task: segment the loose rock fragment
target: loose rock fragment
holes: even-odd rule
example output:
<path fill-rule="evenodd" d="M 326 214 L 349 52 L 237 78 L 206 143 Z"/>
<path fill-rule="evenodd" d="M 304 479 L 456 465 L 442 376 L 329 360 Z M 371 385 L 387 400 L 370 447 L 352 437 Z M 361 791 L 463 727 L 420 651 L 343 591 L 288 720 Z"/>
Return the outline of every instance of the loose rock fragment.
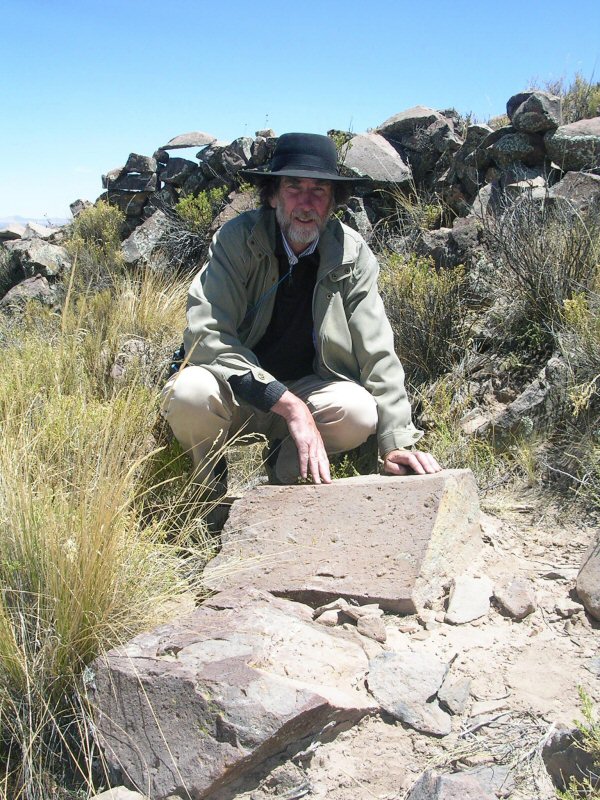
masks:
<path fill-rule="evenodd" d="M 454 579 L 449 599 L 448 609 L 444 620 L 451 624 L 462 624 L 470 622 L 487 614 L 490 607 L 490 598 L 493 593 L 493 584 L 487 577 L 473 577 L 464 575 Z"/>
<path fill-rule="evenodd" d="M 534 594 L 529 582 L 523 579 L 516 579 L 507 586 L 501 587 L 496 587 L 494 591 L 494 597 L 502 611 L 508 616 L 516 620 L 522 620 L 536 610 L 537 606 Z"/>

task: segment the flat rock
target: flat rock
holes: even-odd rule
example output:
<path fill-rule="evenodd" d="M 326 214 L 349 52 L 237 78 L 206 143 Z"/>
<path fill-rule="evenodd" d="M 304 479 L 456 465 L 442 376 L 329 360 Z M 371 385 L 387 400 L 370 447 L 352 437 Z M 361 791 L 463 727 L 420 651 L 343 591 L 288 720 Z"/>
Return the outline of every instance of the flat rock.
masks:
<path fill-rule="evenodd" d="M 359 177 L 365 177 L 377 183 L 388 184 L 408 184 L 411 179 L 411 169 L 387 140 L 382 136 L 376 133 L 367 133 L 354 136 L 348 143 L 344 163 L 344 167 Z"/>
<path fill-rule="evenodd" d="M 220 593 L 187 616 L 138 637 L 94 662 L 95 689 L 91 698 L 95 711 L 95 722 L 109 768 L 121 773 L 125 785 L 148 792 L 153 800 L 163 800 L 171 796 L 205 798 L 215 790 L 259 767 L 265 760 L 327 727 L 330 738 L 340 726 L 354 723 L 377 708 L 360 683 L 369 663 L 357 636 L 341 629 L 326 629 L 312 621 L 312 609 L 250 588 L 241 592 Z"/>
<path fill-rule="evenodd" d="M 403 653 L 384 652 L 378 655 L 369 662 L 369 671 L 367 679 L 368 689 L 383 709 L 397 719 L 424 733 L 442 736 L 449 734 L 451 730 L 451 718 L 440 706 L 437 699 L 433 699 L 443 683 L 448 666 L 431 654 L 407 652 Z"/>
<path fill-rule="evenodd" d="M 463 573 L 481 548 L 480 514 L 475 483 L 470 470 L 447 470 L 433 475 L 398 478 L 372 475 L 339 480 L 329 485 L 279 486 L 261 486 L 235 502 L 224 530 L 222 551 L 205 569 L 205 583 L 214 590 L 251 585 L 317 607 L 340 597 L 362 604 L 376 603 L 385 611 L 412 613 L 441 596 L 445 585 L 453 577 Z"/>
<path fill-rule="evenodd" d="M 495 795 L 486 790 L 475 777 L 462 773 L 447 774 L 441 775 L 431 770 L 427 770 L 416 782 L 407 796 L 407 800 L 496 800 Z"/>
<path fill-rule="evenodd" d="M 600 621 L 600 538 L 592 544 L 586 553 L 576 581 L 576 589 L 578 597 L 584 605 L 589 614 Z"/>
<path fill-rule="evenodd" d="M 25 232 L 25 226 L 15 223 L 10 223 L 0 229 L 0 241 L 15 240 L 21 239 Z"/>
<path fill-rule="evenodd" d="M 202 147 L 211 144 L 216 141 L 216 137 L 204 132 L 199 131 L 195 131 L 179 135 L 169 140 L 166 145 L 161 146 L 159 149 L 165 151 L 190 147 Z"/>
<path fill-rule="evenodd" d="M 444 621 L 451 624 L 462 624 L 470 622 L 487 614 L 490 608 L 490 599 L 493 593 L 493 584 L 488 578 L 463 575 L 454 579 L 450 593 L 448 608 Z"/>
<path fill-rule="evenodd" d="M 496 587 L 494 591 L 494 597 L 500 608 L 507 616 L 517 620 L 521 620 L 528 616 L 536 610 L 537 606 L 535 595 L 531 586 L 530 582 L 524 579 L 516 579 L 506 586 Z"/>

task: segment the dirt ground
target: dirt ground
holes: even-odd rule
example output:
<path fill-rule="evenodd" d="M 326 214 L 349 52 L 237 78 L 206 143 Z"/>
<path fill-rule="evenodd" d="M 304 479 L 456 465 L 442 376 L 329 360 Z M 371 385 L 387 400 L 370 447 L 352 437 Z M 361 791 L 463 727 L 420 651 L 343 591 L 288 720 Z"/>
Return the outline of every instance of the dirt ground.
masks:
<path fill-rule="evenodd" d="M 543 744 L 559 723 L 570 724 L 582 714 L 577 688 L 582 687 L 595 703 L 600 703 L 600 683 L 591 660 L 600 655 L 599 624 L 589 618 L 574 594 L 575 580 L 585 551 L 597 532 L 597 520 L 564 516 L 561 508 L 531 494 L 518 497 L 495 496 L 482 501 L 483 548 L 479 562 L 473 565 L 473 574 L 486 575 L 497 585 L 506 585 L 519 576 L 530 581 L 536 596 L 538 609 L 521 622 L 511 620 L 492 607 L 488 615 L 472 623 L 452 626 L 444 623 L 442 607 L 419 617 L 385 616 L 389 649 L 433 653 L 450 663 L 452 675 L 471 679 L 471 696 L 465 712 L 453 717 L 453 732 L 442 739 L 421 734 L 390 718 L 370 717 L 328 743 L 314 741 L 306 754 L 277 767 L 258 787 L 237 797 L 259 800 L 275 797 L 291 800 L 302 797 L 335 800 L 404 800 L 418 776 L 430 766 L 442 771 L 479 769 L 482 782 L 493 788 L 497 796 L 523 800 L 550 800 L 557 795 L 546 773 L 540 756 Z"/>

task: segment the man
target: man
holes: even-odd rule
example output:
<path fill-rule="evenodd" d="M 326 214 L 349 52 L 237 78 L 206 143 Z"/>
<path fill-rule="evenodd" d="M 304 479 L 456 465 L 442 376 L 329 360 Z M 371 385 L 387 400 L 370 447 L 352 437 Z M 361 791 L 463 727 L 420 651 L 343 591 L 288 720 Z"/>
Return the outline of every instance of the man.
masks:
<path fill-rule="evenodd" d="M 378 267 L 374 256 L 360 235 L 330 216 L 337 201 L 345 196 L 351 180 L 338 175 L 335 144 L 326 136 L 290 132 L 279 138 L 268 170 L 245 171 L 245 176 L 260 183 L 262 208 L 244 213 L 224 225 L 213 239 L 207 263 L 191 284 L 184 341 L 187 365 L 165 386 L 163 412 L 182 447 L 191 452 L 198 482 L 215 480 L 208 455 L 241 429 L 264 434 L 271 444 L 268 466 L 272 481 L 290 484 L 309 476 L 314 483 L 331 483 L 329 455 L 353 449 L 376 432 L 386 474 L 433 473 L 442 469 L 429 453 L 408 449 L 423 436 L 412 424 L 403 371 L 393 349 L 393 336 L 376 287 Z"/>

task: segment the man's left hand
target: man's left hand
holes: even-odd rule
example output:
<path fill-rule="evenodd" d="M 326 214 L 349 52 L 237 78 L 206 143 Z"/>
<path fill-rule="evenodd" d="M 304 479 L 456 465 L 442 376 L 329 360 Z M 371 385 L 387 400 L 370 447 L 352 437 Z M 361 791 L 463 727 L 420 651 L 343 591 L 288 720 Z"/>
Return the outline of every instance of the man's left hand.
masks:
<path fill-rule="evenodd" d="M 387 453 L 384 457 L 384 472 L 393 475 L 404 475 L 412 473 L 421 474 L 430 474 L 438 472 L 443 469 L 430 453 L 415 450 L 411 451 L 402 449 L 397 449 Z"/>

